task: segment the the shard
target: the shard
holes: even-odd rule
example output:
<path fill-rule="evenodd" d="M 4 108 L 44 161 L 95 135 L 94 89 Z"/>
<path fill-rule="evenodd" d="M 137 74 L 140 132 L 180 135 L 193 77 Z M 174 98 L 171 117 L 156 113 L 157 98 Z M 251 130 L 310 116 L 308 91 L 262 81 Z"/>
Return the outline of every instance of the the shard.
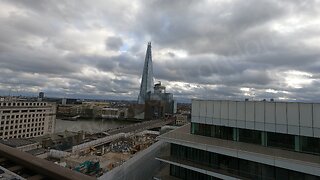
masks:
<path fill-rule="evenodd" d="M 140 88 L 140 92 L 138 98 L 138 104 L 145 104 L 145 99 L 148 92 L 153 91 L 154 82 L 153 77 L 153 72 L 152 57 L 151 46 L 151 42 L 149 42 L 147 48 L 145 60 L 142 76 L 141 84 Z"/>

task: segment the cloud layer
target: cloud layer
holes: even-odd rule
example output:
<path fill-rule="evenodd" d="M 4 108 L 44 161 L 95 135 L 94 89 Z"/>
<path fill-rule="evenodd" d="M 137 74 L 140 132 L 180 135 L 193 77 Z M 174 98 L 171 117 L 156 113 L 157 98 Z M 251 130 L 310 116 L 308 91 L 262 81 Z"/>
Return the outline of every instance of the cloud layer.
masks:
<path fill-rule="evenodd" d="M 273 0 L 253 1 L 228 0 L 200 1 L 191 0 L 187 1 L 173 0 L 151 1 L 134 0 L 130 2 L 123 0 L 97 0 L 93 1 L 75 0 L 63 2 L 35 0 L 31 1 L 11 0 L 2 0 L 0 4 L 0 93 L 5 96 L 10 91 L 16 95 L 35 94 L 40 91 L 46 92 L 47 96 L 114 99 L 137 99 L 147 41 L 152 41 L 155 79 L 161 81 L 166 85 L 169 92 L 173 92 L 177 99 L 186 100 L 193 98 L 242 99 L 247 98 L 262 99 L 274 98 L 280 100 L 320 101 L 320 28 L 320 2 L 316 0 L 279 1 Z"/>

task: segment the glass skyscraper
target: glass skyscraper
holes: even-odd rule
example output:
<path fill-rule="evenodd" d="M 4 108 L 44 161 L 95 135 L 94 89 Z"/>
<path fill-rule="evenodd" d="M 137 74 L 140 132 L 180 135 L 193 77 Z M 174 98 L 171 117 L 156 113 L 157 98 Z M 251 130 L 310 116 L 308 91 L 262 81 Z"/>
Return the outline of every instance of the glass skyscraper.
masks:
<path fill-rule="evenodd" d="M 141 82 L 140 91 L 138 98 L 138 104 L 145 104 L 145 100 L 148 92 L 153 92 L 154 83 L 152 59 L 151 44 L 151 42 L 149 42 L 147 48 L 145 59 Z"/>

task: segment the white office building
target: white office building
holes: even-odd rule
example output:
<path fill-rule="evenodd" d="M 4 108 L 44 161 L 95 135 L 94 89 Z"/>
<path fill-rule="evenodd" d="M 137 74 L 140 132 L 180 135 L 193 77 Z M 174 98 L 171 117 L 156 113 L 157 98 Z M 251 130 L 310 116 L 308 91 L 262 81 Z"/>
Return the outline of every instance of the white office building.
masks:
<path fill-rule="evenodd" d="M 0 103 L 0 139 L 19 138 L 28 138 L 41 136 L 46 134 L 50 134 L 54 132 L 56 116 L 56 105 L 51 103 L 45 102 L 33 102 L 10 100 L 2 100 Z"/>
<path fill-rule="evenodd" d="M 311 180 L 320 179 L 320 104 L 316 103 L 280 102 L 254 101 L 198 100 L 192 100 L 192 123 L 160 136 L 160 140 L 170 143 L 170 150 L 168 154 L 160 155 L 157 159 L 170 165 L 169 175 L 179 179 L 202 179 L 206 180 L 219 179 L 277 179 L 281 180 L 302 179 Z"/>

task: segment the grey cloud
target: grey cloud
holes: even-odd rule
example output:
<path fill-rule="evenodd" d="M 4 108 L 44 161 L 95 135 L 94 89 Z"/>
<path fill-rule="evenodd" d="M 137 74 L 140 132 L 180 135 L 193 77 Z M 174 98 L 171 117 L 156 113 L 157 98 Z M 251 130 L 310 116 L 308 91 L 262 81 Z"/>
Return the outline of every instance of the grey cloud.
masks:
<path fill-rule="evenodd" d="M 0 2 L 0 6 L 4 3 L 15 7 L 16 11 L 11 12 L 7 15 L 0 14 L 0 72 L 0 92 L 7 92 L 8 88 L 15 87 L 27 94 L 33 93 L 34 89 L 41 89 L 53 95 L 78 97 L 117 98 L 129 98 L 136 99 L 145 54 L 146 42 L 151 40 L 153 44 L 153 52 L 162 52 L 166 50 L 163 55 L 154 56 L 154 72 L 156 80 L 160 80 L 172 86 L 171 90 L 179 99 L 196 97 L 226 99 L 247 97 L 240 88 L 250 88 L 257 98 L 273 98 L 284 97 L 306 101 L 315 100 L 319 97 L 320 65 L 318 40 L 319 32 L 315 18 L 320 15 L 319 2 L 315 0 L 283 1 L 201 1 L 181 1 L 177 0 L 151 1 L 136 0 L 129 4 L 125 1 L 108 1 L 98 0 L 93 3 L 86 1 L 70 1 L 66 2 L 5 0 Z M 72 29 L 82 35 L 91 30 L 106 30 L 107 34 L 99 45 L 104 46 L 107 51 L 96 53 L 94 49 L 77 37 L 64 32 L 67 29 Z M 313 82 L 300 88 L 288 87 L 282 73 L 291 70 L 306 72 L 312 75 Z M 82 71 L 86 68 L 109 75 L 100 76 L 88 75 Z M 180 57 L 172 50 L 184 50 L 188 57 Z M 184 82 L 185 87 L 173 86 L 173 83 Z M 279 93 L 266 92 L 267 89 L 273 89 Z M 290 23 L 296 19 L 297 23 Z M 109 50 L 115 53 L 109 54 Z"/>
<path fill-rule="evenodd" d="M 241 60 L 240 58 L 236 59 L 228 59 L 221 57 L 217 57 L 205 56 L 203 57 L 196 57 L 184 59 L 177 61 L 173 60 L 166 63 L 155 63 L 156 68 L 154 72 L 155 76 L 160 79 L 167 79 L 175 81 L 180 81 L 192 83 L 216 84 L 220 84 L 222 83 L 226 85 L 245 84 L 255 83 L 258 84 L 268 84 L 270 81 L 269 75 L 265 71 L 261 69 L 252 69 L 254 66 L 254 64 L 249 64 Z"/>
<path fill-rule="evenodd" d="M 120 48 L 123 44 L 123 42 L 121 38 L 119 37 L 109 37 L 106 41 L 106 48 L 108 49 L 115 50 L 119 50 Z"/>
<path fill-rule="evenodd" d="M 250 33 L 250 30 L 258 28 L 276 18 L 282 17 L 286 10 L 284 6 L 280 7 L 275 1 L 248 1 L 244 2 L 238 1 L 234 3 L 222 3 L 222 5 L 216 1 L 209 6 L 202 2 L 195 3 L 194 6 L 190 6 L 188 1 L 181 3 L 161 2 L 161 4 L 168 4 L 165 9 L 155 1 L 149 1 L 145 8 L 141 13 L 139 26 L 144 26 L 141 29 L 147 33 L 151 34 L 154 40 L 163 46 L 168 46 L 186 49 L 189 53 L 220 52 L 219 48 L 221 44 L 225 44 L 226 51 L 230 51 L 230 45 L 233 46 L 233 42 L 237 42 L 239 38 L 246 33 Z M 144 13 L 150 14 L 151 17 L 144 16 Z"/>
<path fill-rule="evenodd" d="M 5 52 L 0 55 L 0 64 L 2 68 L 6 68 L 15 71 L 35 73 L 56 74 L 64 74 L 69 73 L 75 71 L 78 65 L 69 63 L 67 60 L 49 52 L 45 54 L 40 53 L 35 50 L 29 49 L 22 49 L 21 48 L 19 52 L 15 52 L 15 50 L 11 49 L 11 52 Z"/>

